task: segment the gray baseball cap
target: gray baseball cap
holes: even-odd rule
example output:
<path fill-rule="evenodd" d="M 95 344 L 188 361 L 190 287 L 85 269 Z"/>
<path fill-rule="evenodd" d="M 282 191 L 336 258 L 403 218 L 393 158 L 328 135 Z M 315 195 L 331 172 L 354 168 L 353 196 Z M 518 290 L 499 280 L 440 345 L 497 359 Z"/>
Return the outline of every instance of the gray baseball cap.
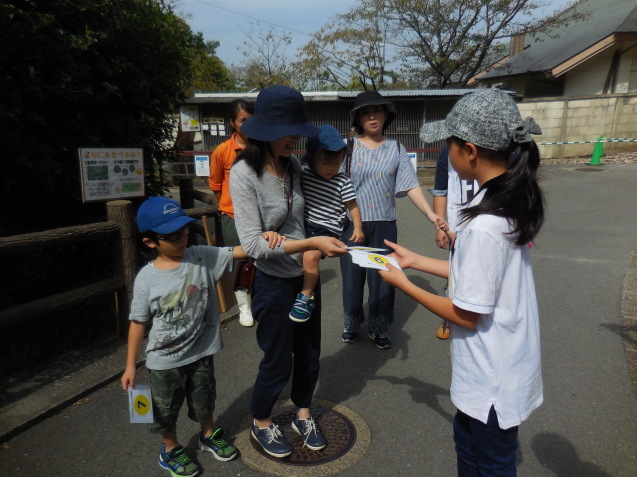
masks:
<path fill-rule="evenodd" d="M 506 92 L 500 90 L 484 89 L 465 95 L 457 102 L 444 120 L 423 124 L 420 133 L 420 138 L 425 144 L 446 139 L 453 136 L 490 150 L 499 151 L 507 150 L 512 142 L 521 143 L 532 141 L 530 134 L 541 134 L 541 128 L 530 118 L 523 120 L 513 98 Z"/>

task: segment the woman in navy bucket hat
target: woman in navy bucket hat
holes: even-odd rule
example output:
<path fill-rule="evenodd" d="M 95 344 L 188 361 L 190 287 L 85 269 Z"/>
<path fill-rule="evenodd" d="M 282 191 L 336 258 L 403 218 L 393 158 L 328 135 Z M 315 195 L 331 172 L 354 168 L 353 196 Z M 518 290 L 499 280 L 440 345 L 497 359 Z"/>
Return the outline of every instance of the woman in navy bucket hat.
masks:
<path fill-rule="evenodd" d="M 252 313 L 258 324 L 256 332 L 258 344 L 264 353 L 253 389 L 251 411 L 254 420 L 251 429 L 251 434 L 267 453 L 276 457 L 285 457 L 294 451 L 272 419 L 272 410 L 280 393 L 292 376 L 291 398 L 298 410 L 291 427 L 303 437 L 304 445 L 315 451 L 326 447 L 326 440 L 311 415 L 310 407 L 319 372 L 321 329 L 320 285 L 315 288 L 316 307 L 313 312 L 312 319 L 299 324 L 289 319 L 289 312 L 303 286 L 303 270 L 301 252 L 318 249 L 330 257 L 347 253 L 344 244 L 335 238 L 322 236 L 305 238 L 303 217 L 304 199 L 301 190 L 301 170 L 299 161 L 292 153 L 301 136 L 316 136 L 320 130 L 307 120 L 303 96 L 296 90 L 283 86 L 272 86 L 260 92 L 255 103 L 255 114 L 243 124 L 242 130 L 249 138 L 248 144 L 239 155 L 231 170 L 230 186 L 235 208 L 235 218 L 238 235 L 247 254 L 256 259 L 256 270 L 252 300 Z M 261 235 L 266 231 L 276 231 L 287 239 L 279 245 L 271 248 Z"/>

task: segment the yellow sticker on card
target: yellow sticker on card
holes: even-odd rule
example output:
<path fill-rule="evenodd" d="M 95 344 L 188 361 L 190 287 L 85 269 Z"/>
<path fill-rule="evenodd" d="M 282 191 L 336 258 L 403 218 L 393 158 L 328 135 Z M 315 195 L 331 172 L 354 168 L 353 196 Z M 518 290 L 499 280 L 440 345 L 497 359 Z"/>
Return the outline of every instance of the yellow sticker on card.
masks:
<path fill-rule="evenodd" d="M 368 259 L 380 265 L 384 266 L 388 263 L 390 263 L 386 256 L 375 254 L 370 254 L 369 256 L 368 254 Z"/>

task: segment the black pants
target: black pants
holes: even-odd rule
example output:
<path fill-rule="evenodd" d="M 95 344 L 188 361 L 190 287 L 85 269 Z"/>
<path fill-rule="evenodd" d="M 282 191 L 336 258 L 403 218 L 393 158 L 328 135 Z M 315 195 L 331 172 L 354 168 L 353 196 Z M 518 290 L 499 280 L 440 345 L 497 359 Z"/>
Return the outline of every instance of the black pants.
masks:
<path fill-rule="evenodd" d="M 253 315 L 258 324 L 256 333 L 258 345 L 264 352 L 252 394 L 251 413 L 255 419 L 262 420 L 270 417 L 276 401 L 292 375 L 291 399 L 296 406 L 309 409 L 318 378 L 320 365 L 321 311 L 320 281 L 314 290 L 316 305 L 308 321 L 301 323 L 292 321 L 288 316 L 297 295 L 301 291 L 303 283 L 303 275 L 292 278 L 281 278 L 256 271 L 252 300 L 252 309 Z"/>

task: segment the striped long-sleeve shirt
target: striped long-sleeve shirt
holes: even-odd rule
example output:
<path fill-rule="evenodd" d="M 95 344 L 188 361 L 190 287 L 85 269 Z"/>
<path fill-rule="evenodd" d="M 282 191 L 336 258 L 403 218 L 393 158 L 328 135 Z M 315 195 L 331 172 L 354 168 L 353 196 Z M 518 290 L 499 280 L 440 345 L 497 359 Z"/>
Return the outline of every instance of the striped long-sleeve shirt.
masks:
<path fill-rule="evenodd" d="M 304 217 L 305 221 L 321 226 L 339 235 L 342 233 L 346 207 L 344 203 L 357 198 L 351 180 L 342 172 L 328 180 L 322 178 L 307 167 L 304 167 L 302 177 L 302 189 L 305 200 L 305 206 Z"/>

